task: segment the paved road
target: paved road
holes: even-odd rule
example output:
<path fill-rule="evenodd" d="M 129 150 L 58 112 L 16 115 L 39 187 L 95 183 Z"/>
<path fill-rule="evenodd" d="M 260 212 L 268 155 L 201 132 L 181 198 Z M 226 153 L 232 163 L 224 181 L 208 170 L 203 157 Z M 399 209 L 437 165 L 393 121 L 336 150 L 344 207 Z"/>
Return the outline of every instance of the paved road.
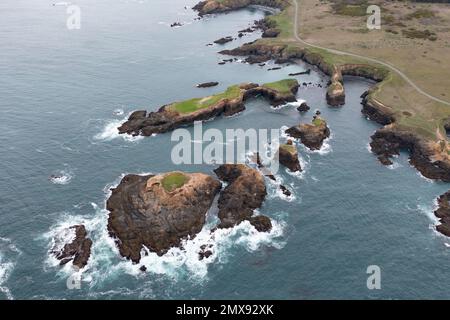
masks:
<path fill-rule="evenodd" d="M 298 34 L 299 24 L 299 18 L 298 20 L 299 12 L 299 0 L 293 0 L 295 8 L 294 21 L 294 36 L 296 40 L 303 44 L 311 47 L 328 51 L 335 54 L 341 55 L 345 55 L 357 58 L 362 59 L 382 65 L 392 70 L 398 74 L 416 90 L 421 94 L 437 102 L 450 106 L 450 102 L 441 99 L 433 96 L 429 94 L 424 91 L 419 87 L 406 75 L 400 70 L 394 66 L 388 63 L 372 58 L 338 50 L 326 48 L 309 43 L 300 38 Z"/>

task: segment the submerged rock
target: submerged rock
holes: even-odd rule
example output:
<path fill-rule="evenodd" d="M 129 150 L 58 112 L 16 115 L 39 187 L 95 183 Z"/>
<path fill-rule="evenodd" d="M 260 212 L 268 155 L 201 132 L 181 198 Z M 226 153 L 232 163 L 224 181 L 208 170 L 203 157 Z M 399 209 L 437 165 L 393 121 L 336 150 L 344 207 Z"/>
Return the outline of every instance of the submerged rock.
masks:
<path fill-rule="evenodd" d="M 311 73 L 311 69 L 307 69 L 306 71 L 294 73 L 290 73 L 289 76 L 295 76 L 307 74 L 309 75 Z"/>
<path fill-rule="evenodd" d="M 219 44 L 223 44 L 233 41 L 233 37 L 229 36 L 225 37 L 224 37 L 214 41 L 214 43 Z"/>
<path fill-rule="evenodd" d="M 323 144 L 323 141 L 330 136 L 330 131 L 325 120 L 324 120 L 318 116 L 314 116 L 312 124 L 300 124 L 296 126 L 290 128 L 286 130 L 286 133 L 292 137 L 300 139 L 303 144 L 312 150 L 320 150 Z"/>
<path fill-rule="evenodd" d="M 154 176 L 126 175 L 117 187 L 112 190 L 112 194 L 107 202 L 107 208 L 110 212 L 108 220 L 108 230 L 111 236 L 115 239 L 121 255 L 135 262 L 139 262 L 141 257 L 141 251 L 144 247 L 151 251 L 161 255 L 167 252 L 170 248 L 179 246 L 183 239 L 195 237 L 204 226 L 206 214 L 210 207 L 215 196 L 221 190 L 221 183 L 213 177 L 200 173 L 192 173 L 173 172 Z"/>
<path fill-rule="evenodd" d="M 262 218 L 253 217 L 255 209 L 260 208 L 267 194 L 264 179 L 258 170 L 254 169 L 242 164 L 225 164 L 214 170 L 214 171 L 221 180 L 228 183 L 227 187 L 223 190 L 219 198 L 218 204 L 219 210 L 218 216 L 220 220 L 218 228 L 229 228 L 239 224 L 247 219 L 258 230 L 265 231 L 269 231 L 271 227 L 270 219 L 266 217 Z"/>
<path fill-rule="evenodd" d="M 69 227 L 75 234 L 74 239 L 69 243 L 65 244 L 61 250 L 56 251 L 52 249 L 52 252 L 59 261 L 60 259 L 60 265 L 64 265 L 71 261 L 72 261 L 73 265 L 81 269 L 81 268 L 85 267 L 89 259 L 91 253 L 92 241 L 91 239 L 87 237 L 87 233 L 84 225 L 76 225 Z"/>

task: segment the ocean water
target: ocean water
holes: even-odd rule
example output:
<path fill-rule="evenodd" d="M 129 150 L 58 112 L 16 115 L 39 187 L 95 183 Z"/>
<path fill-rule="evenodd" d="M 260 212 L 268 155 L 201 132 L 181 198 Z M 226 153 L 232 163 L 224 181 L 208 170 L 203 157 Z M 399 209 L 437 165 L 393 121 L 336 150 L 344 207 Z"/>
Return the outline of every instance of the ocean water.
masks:
<path fill-rule="evenodd" d="M 315 109 L 320 109 L 333 134 L 321 152 L 311 152 L 299 146 L 304 172 L 294 176 L 282 169 L 278 176 L 294 193 L 294 199 L 288 200 L 278 194 L 277 187 L 268 182 L 269 195 L 260 212 L 275 220 L 271 234 L 258 234 L 246 222 L 231 230 L 216 232 L 213 239 L 205 230 L 185 245 L 185 250 L 174 249 L 161 258 L 151 253 L 141 262 L 149 268 L 147 273 L 138 272 L 139 266 L 121 259 L 106 231 L 105 201 L 111 188 L 127 173 L 163 172 L 173 170 L 211 173 L 215 167 L 207 165 L 175 166 L 169 161 L 173 144 L 168 133 L 149 138 L 119 137 L 115 128 L 135 109 L 155 110 L 165 103 L 222 91 L 229 85 L 249 81 L 263 83 L 278 80 L 310 67 L 302 63 L 273 71 L 237 62 L 221 65 L 216 64 L 226 57 L 216 53 L 223 48 L 231 48 L 260 37 L 257 32 L 222 46 L 205 46 L 220 37 L 234 35 L 265 15 L 261 9 L 249 9 L 196 21 L 194 12 L 184 6 L 193 6 L 197 0 L 127 0 L 78 0 L 72 3 L 81 7 L 81 30 L 66 29 L 67 4 L 43 0 L 3 0 L 0 4 L 1 29 L 0 90 L 1 135 L 0 141 L 0 299 L 223 299 L 344 299 L 450 298 L 449 286 L 450 240 L 435 233 L 433 211 L 435 198 L 450 188 L 447 184 L 427 180 L 408 164 L 407 155 L 402 154 L 391 168 L 381 166 L 368 149 L 369 137 L 379 126 L 365 119 L 360 112 L 360 96 L 372 83 L 354 78 L 346 78 L 347 104 L 341 108 L 326 107 L 325 89 L 316 86 L 299 89 L 298 98 L 307 101 L 313 110 L 301 116 L 292 106 L 274 110 L 262 99 L 253 99 L 247 103 L 247 110 L 240 115 L 204 123 L 204 128 L 280 128 L 310 121 Z M 91 259 L 81 278 L 81 290 L 68 290 L 66 282 L 75 275 L 69 266 L 61 268 L 47 252 L 51 246 L 72 236 L 63 232 L 64 227 L 84 222 L 94 243 Z M 366 270 L 370 264 L 381 268 L 381 290 L 368 290 Z M 206 242 L 214 244 L 214 255 L 206 261 L 197 261 L 198 246 Z M 297 77 L 299 81 L 326 84 L 327 78 L 314 68 L 311 74 Z M 219 80 L 219 87 L 197 90 L 195 83 Z M 214 226 L 216 219 L 214 210 L 208 214 L 208 226 Z M 175 20 L 185 23 L 181 28 L 169 28 Z"/>

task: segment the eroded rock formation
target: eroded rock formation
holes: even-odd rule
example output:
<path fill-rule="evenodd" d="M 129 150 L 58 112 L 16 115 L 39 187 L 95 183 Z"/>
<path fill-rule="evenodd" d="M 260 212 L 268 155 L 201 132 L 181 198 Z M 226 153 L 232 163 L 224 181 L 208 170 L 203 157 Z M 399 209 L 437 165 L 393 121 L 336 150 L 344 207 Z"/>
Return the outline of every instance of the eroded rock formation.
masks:
<path fill-rule="evenodd" d="M 219 228 L 229 228 L 247 220 L 259 231 L 270 231 L 272 226 L 269 218 L 262 216 L 254 216 L 254 210 L 261 207 L 267 193 L 263 176 L 256 170 L 242 164 L 225 164 L 213 171 L 221 180 L 228 183 L 227 187 L 221 193 L 218 203 L 219 211 L 218 215 L 220 220 Z"/>
<path fill-rule="evenodd" d="M 73 265 L 81 269 L 86 266 L 89 259 L 91 253 L 92 241 L 91 239 L 87 237 L 87 232 L 84 225 L 75 225 L 70 227 L 69 226 L 69 231 L 74 232 L 74 236 L 73 240 L 69 243 L 65 244 L 62 249 L 58 250 L 52 249 L 52 254 L 54 254 L 57 259 L 60 260 L 60 265 L 64 265 L 71 261 L 72 261 Z"/>
<path fill-rule="evenodd" d="M 325 120 L 321 119 L 319 116 L 315 116 L 311 124 L 301 124 L 292 127 L 286 130 L 286 133 L 290 136 L 294 138 L 300 139 L 301 142 L 311 150 L 320 150 L 323 144 L 323 141 L 330 136 L 330 131 Z"/>
<path fill-rule="evenodd" d="M 293 172 L 302 171 L 299 161 L 297 148 L 296 147 L 292 142 L 292 140 L 288 140 L 286 144 L 281 144 L 279 148 L 279 163 L 286 167 L 291 171 Z"/>

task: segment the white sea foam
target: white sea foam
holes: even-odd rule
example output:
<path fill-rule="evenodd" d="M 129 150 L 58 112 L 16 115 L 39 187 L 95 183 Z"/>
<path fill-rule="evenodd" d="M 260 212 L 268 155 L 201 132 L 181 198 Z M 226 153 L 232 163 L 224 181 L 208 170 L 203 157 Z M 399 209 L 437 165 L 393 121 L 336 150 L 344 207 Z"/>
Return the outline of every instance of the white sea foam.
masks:
<path fill-rule="evenodd" d="M 22 253 L 14 244 L 10 239 L 0 237 L 0 292 L 4 294 L 6 298 L 10 300 L 14 299 L 14 298 L 10 290 L 6 285 L 6 281 L 7 282 L 15 267 L 15 261 L 16 257 Z"/>
<path fill-rule="evenodd" d="M 388 169 L 393 170 L 394 170 L 403 166 L 398 162 L 393 162 L 392 164 L 387 166 Z"/>
<path fill-rule="evenodd" d="M 142 265 L 146 266 L 148 272 L 167 276 L 175 280 L 181 277 L 186 277 L 194 281 L 207 280 L 208 265 L 212 263 L 225 263 L 237 245 L 243 247 L 249 251 L 254 251 L 264 245 L 282 249 L 285 243 L 282 238 L 285 227 L 285 223 L 281 217 L 272 217 L 273 229 L 267 233 L 259 233 L 249 222 L 244 222 L 234 228 L 226 229 L 218 229 L 213 232 L 209 231 L 218 224 L 217 213 L 217 206 L 213 205 L 207 216 L 207 222 L 201 232 L 193 239 L 184 240 L 180 248 L 171 248 L 163 257 L 143 249 L 140 264 L 134 264 L 120 256 L 114 240 L 109 235 L 107 229 L 107 220 L 109 212 L 105 209 L 107 200 L 111 193 L 110 189 L 118 184 L 125 174 L 112 184 L 105 186 L 106 197 L 103 206 L 92 204 L 95 213 L 92 218 L 88 218 L 80 216 L 75 216 L 65 213 L 60 219 L 43 237 L 47 241 L 49 250 L 57 244 L 70 242 L 74 234 L 62 231 L 75 224 L 84 224 L 93 243 L 90 258 L 86 267 L 82 269 L 83 275 L 82 279 L 91 286 L 97 283 L 105 281 L 125 273 L 137 276 L 145 275 L 139 270 Z M 57 267 L 60 275 L 66 277 L 74 272 L 70 262 L 61 268 L 59 263 L 53 255 L 49 254 L 45 266 L 53 268 Z M 199 260 L 200 246 L 205 245 L 211 245 L 212 256 Z"/>
<path fill-rule="evenodd" d="M 8 287 L 4 286 L 4 284 L 8 279 L 10 275 L 14 268 L 14 264 L 11 262 L 6 262 L 2 261 L 4 260 L 0 253 L 0 292 L 1 292 L 5 295 L 8 300 L 13 300 L 14 298 L 10 291 Z"/>
<path fill-rule="evenodd" d="M 50 176 L 49 179 L 52 183 L 62 185 L 66 185 L 70 183 L 74 176 L 73 172 L 67 169 L 63 170 L 61 170 L 57 171 Z"/>
<path fill-rule="evenodd" d="M 271 107 L 274 109 L 281 109 L 287 107 L 294 107 L 296 108 L 300 106 L 307 101 L 305 100 L 300 99 L 294 102 L 289 102 L 285 104 L 275 107 Z"/>
<path fill-rule="evenodd" d="M 416 174 L 427 182 L 430 183 L 434 183 L 434 181 L 433 180 L 426 177 L 422 175 L 420 171 L 415 168 L 414 166 L 410 165 L 416 172 Z"/>
<path fill-rule="evenodd" d="M 132 142 L 136 142 L 142 139 L 144 137 L 142 136 L 135 136 L 135 137 L 128 134 L 119 134 L 118 127 L 119 127 L 128 119 L 128 115 L 126 118 L 120 120 L 116 119 L 107 121 L 102 130 L 102 131 L 94 136 L 94 139 L 104 141 L 110 141 L 119 138 L 126 140 L 124 141 Z"/>
<path fill-rule="evenodd" d="M 124 110 L 121 108 L 116 108 L 115 110 L 114 108 L 113 114 L 117 116 L 120 116 L 124 114 Z"/>

